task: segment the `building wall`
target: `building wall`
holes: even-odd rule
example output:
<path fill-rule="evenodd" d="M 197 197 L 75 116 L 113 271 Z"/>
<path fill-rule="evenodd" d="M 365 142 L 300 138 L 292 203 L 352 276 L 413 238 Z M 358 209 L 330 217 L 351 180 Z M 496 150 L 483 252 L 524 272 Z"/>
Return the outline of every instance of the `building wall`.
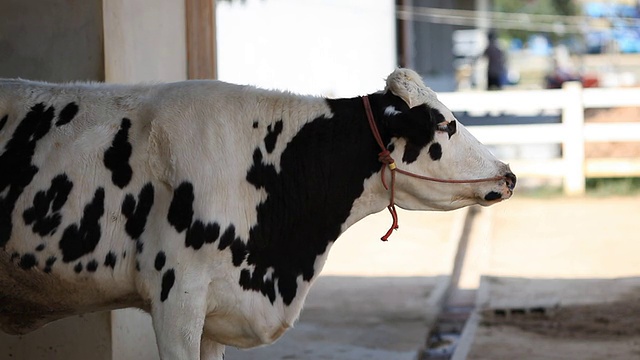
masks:
<path fill-rule="evenodd" d="M 449 73 L 453 73 L 453 62 L 452 41 L 453 25 L 434 23 L 423 21 L 415 21 L 414 25 L 415 37 L 415 53 L 416 59 L 414 62 L 418 72 L 425 75 L 437 75 Z M 421 7 L 453 8 L 453 0 L 413 0 L 414 6 Z"/>
<path fill-rule="evenodd" d="M 103 45 L 102 0 L 1 0 L 0 5 L 0 77 L 9 78 L 19 77 L 36 80 L 56 81 L 87 80 L 99 81 L 104 79 Z"/>
<path fill-rule="evenodd" d="M 359 95 L 380 90 L 384 87 L 384 78 L 396 68 L 395 21 L 394 0 L 247 0 L 243 1 L 219 2 L 216 10 L 218 46 L 218 76 L 221 80 L 303 93 L 338 97 Z"/>
<path fill-rule="evenodd" d="M 402 45 L 406 48 L 402 49 L 407 58 L 405 62 L 410 65 L 425 78 L 427 85 L 437 91 L 452 91 L 456 90 L 455 59 L 453 51 L 453 34 L 456 30 L 472 28 L 468 27 L 430 21 L 424 17 L 416 16 L 414 20 L 405 20 L 400 24 L 405 32 L 405 40 Z M 472 10 L 489 0 L 396 0 L 401 5 L 419 8 L 430 8 Z"/>

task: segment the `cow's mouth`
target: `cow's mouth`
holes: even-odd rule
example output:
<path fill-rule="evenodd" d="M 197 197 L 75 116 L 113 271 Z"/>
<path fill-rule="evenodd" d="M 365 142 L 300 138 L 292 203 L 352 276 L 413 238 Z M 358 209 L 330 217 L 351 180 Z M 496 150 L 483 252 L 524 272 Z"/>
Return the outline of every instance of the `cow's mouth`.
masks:
<path fill-rule="evenodd" d="M 491 191 L 486 193 L 484 197 L 481 197 L 481 202 L 480 200 L 481 205 L 485 205 L 485 206 L 494 204 L 510 198 L 513 193 L 513 189 L 508 188 L 501 192 L 497 191 Z"/>
<path fill-rule="evenodd" d="M 504 176 L 504 184 L 505 188 L 502 192 L 496 191 L 491 191 L 486 194 L 483 198 L 483 200 L 489 203 L 495 203 L 504 200 L 508 199 L 512 196 L 516 183 L 516 177 L 513 173 L 509 172 Z"/>

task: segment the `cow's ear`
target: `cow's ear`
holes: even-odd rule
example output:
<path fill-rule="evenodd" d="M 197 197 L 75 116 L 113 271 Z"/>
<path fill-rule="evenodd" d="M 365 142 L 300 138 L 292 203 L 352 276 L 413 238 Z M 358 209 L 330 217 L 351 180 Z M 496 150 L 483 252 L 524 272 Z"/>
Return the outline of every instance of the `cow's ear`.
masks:
<path fill-rule="evenodd" d="M 410 108 L 423 104 L 428 101 L 431 91 L 426 86 L 419 75 L 414 71 L 407 69 L 396 69 L 386 80 L 386 91 L 390 92 L 405 101 Z"/>

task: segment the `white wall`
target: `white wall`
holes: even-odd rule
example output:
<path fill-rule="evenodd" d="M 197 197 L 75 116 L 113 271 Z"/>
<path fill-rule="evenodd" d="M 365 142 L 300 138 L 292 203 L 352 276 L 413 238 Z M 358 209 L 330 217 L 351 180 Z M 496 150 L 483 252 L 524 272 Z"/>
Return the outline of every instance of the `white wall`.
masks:
<path fill-rule="evenodd" d="M 275 88 L 300 93 L 341 97 L 360 95 L 380 90 L 385 86 L 383 80 L 396 67 L 395 34 L 395 9 L 393 0 L 248 0 L 217 3 L 218 76 L 220 80 L 269 88 Z"/>
<path fill-rule="evenodd" d="M 103 8 L 105 67 L 105 81 L 111 82 L 132 83 L 151 81 L 176 81 L 186 79 L 187 74 L 186 43 L 186 17 L 184 1 L 172 0 L 103 0 Z"/>

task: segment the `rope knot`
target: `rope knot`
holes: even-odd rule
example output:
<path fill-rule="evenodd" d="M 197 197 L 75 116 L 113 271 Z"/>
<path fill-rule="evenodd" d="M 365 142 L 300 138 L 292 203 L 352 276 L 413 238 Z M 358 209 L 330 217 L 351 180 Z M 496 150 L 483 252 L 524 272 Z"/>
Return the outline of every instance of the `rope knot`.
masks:
<path fill-rule="evenodd" d="M 378 154 L 378 161 L 388 166 L 391 170 L 395 169 L 395 161 L 391 156 L 390 152 L 386 149 L 384 150 Z"/>

